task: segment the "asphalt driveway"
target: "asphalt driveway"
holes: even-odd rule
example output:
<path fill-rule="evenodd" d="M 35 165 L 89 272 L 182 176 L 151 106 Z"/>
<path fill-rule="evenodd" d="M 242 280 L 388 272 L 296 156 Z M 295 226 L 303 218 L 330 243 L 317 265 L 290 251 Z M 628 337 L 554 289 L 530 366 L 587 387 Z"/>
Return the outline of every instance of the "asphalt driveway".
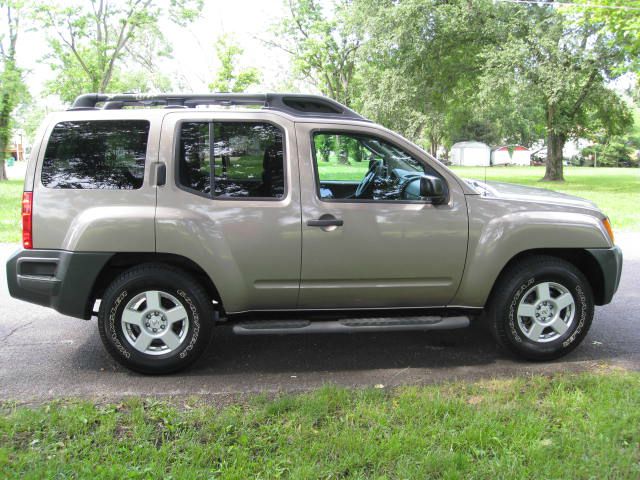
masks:
<path fill-rule="evenodd" d="M 535 364 L 518 361 L 498 350 L 486 332 L 476 328 L 447 332 L 422 332 L 236 337 L 225 327 L 219 329 L 206 354 L 188 371 L 164 377 L 148 377 L 133 373 L 115 363 L 105 352 L 100 341 L 96 321 L 85 321 L 63 316 L 51 310 L 12 299 L 7 292 L 4 265 L 6 257 L 17 247 L 13 245 L 0 245 L 0 259 L 3 270 L 0 283 L 0 399 L 34 402 L 61 397 L 87 397 L 112 400 L 131 395 L 180 396 L 203 394 L 222 399 L 231 395 L 260 392 L 297 391 L 314 388 L 326 383 L 361 387 L 379 385 L 419 384 L 447 380 L 510 376 L 567 370 L 580 370 L 613 366 L 640 370 L 640 233 L 619 235 L 618 243 L 624 248 L 625 264 L 620 289 L 612 304 L 597 308 L 593 326 L 585 342 L 567 357 L 557 362 Z"/>

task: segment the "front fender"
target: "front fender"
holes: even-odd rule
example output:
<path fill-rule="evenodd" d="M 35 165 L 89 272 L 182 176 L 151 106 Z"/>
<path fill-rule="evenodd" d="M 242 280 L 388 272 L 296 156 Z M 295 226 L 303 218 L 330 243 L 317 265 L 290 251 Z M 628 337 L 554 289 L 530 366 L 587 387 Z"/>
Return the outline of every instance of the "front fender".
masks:
<path fill-rule="evenodd" d="M 612 246 L 608 236 L 595 212 L 577 208 L 558 212 L 557 207 L 525 202 L 512 202 L 475 196 L 468 196 L 469 214 L 469 241 L 466 265 L 462 281 L 454 299 L 451 304 L 472 307 L 481 307 L 485 305 L 494 284 L 504 267 L 517 255 L 529 250 L 586 248 L 608 248 Z"/>

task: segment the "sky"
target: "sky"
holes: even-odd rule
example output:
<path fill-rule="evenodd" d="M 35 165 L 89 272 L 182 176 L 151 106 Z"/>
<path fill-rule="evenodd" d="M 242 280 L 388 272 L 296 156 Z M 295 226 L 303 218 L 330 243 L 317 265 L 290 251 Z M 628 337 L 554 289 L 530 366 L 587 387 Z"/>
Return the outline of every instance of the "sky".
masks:
<path fill-rule="evenodd" d="M 205 6 L 201 18 L 186 30 L 174 24 L 167 24 L 166 35 L 174 49 L 174 58 L 171 62 L 188 75 L 191 89 L 195 91 L 204 91 L 213 78 L 217 65 L 214 46 L 216 39 L 221 35 L 229 35 L 245 50 L 240 62 L 241 66 L 254 66 L 262 72 L 264 86 L 272 88 L 287 81 L 290 76 L 288 55 L 284 52 L 266 46 L 261 39 L 267 38 L 271 26 L 287 15 L 283 0 L 205 0 Z"/>
<path fill-rule="evenodd" d="M 160 65 L 167 74 L 180 76 L 185 89 L 194 92 L 208 92 L 207 85 L 213 80 L 218 66 L 214 46 L 217 38 L 225 34 L 230 36 L 245 50 L 240 62 L 240 66 L 254 66 L 262 72 L 262 85 L 253 88 L 254 91 L 270 91 L 277 90 L 291 81 L 290 63 L 287 53 L 266 46 L 260 39 L 266 37 L 271 26 L 286 16 L 285 4 L 283 0 L 204 0 L 204 9 L 200 18 L 186 28 L 180 27 L 167 20 L 162 22 L 161 26 L 169 43 L 173 50 L 173 58 L 161 60 Z M 18 46 L 18 56 L 21 66 L 29 71 L 26 78 L 30 90 L 35 97 L 40 97 L 44 84 L 54 76 L 50 69 L 42 60 L 47 50 L 47 39 L 42 31 L 25 31 Z M 296 85 L 299 89 L 313 91 L 309 85 Z M 56 99 L 49 99 L 48 103 L 56 103 Z"/>

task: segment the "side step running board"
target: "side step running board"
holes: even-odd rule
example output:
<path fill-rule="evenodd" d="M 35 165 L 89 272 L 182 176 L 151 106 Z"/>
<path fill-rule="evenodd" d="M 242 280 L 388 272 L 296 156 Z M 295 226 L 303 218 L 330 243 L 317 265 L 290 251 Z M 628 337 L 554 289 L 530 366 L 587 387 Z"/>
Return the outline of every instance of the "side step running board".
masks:
<path fill-rule="evenodd" d="M 454 316 L 450 317 L 432 316 L 417 316 L 413 317 L 397 317 L 355 318 L 326 321 L 292 320 L 275 320 L 251 321 L 238 323 L 233 326 L 233 333 L 240 335 L 278 334 L 336 333 L 370 332 L 385 331 L 424 330 L 442 330 L 462 328 L 469 326 L 470 322 L 468 316 Z"/>

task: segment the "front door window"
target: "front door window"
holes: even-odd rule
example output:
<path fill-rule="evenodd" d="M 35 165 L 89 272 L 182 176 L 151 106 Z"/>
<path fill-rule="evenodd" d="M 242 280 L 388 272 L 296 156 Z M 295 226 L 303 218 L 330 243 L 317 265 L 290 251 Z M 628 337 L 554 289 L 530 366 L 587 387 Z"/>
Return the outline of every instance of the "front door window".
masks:
<path fill-rule="evenodd" d="M 317 172 L 319 197 L 326 200 L 363 200 L 394 201 L 419 200 L 419 178 L 426 173 L 426 166 L 400 148 L 384 140 L 372 136 L 348 133 L 316 132 L 313 136 L 314 159 Z"/>

